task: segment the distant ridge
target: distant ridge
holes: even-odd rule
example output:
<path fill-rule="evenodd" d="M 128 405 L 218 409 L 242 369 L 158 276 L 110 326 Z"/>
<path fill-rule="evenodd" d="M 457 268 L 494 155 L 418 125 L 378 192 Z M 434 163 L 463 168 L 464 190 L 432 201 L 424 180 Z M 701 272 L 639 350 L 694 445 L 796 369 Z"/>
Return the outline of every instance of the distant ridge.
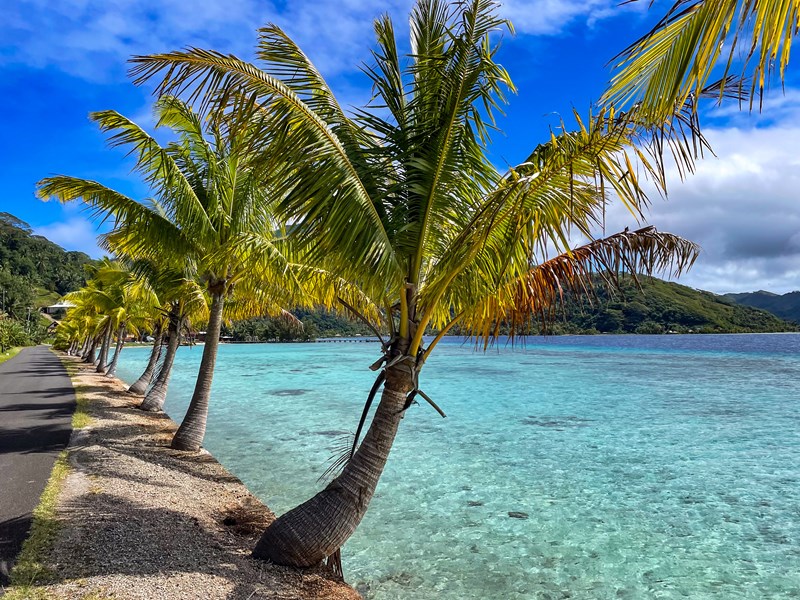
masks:
<path fill-rule="evenodd" d="M 800 323 L 800 291 L 794 291 L 781 295 L 762 290 L 754 292 L 725 294 L 724 297 L 738 304 L 766 310 L 775 315 L 781 318 L 798 323 Z"/>
<path fill-rule="evenodd" d="M 760 333 L 798 331 L 800 327 L 761 308 L 738 303 L 735 299 L 652 277 L 637 276 L 638 285 L 630 276 L 620 278 L 620 290 L 610 289 L 600 281 L 596 287 L 596 297 L 591 301 L 581 298 L 567 298 L 563 309 L 556 312 L 553 324 L 547 329 L 552 333 L 635 333 L 646 334 L 669 333 Z M 795 292 L 795 297 L 800 308 L 800 292 Z M 764 292 L 764 298 L 771 298 L 770 292 Z"/>

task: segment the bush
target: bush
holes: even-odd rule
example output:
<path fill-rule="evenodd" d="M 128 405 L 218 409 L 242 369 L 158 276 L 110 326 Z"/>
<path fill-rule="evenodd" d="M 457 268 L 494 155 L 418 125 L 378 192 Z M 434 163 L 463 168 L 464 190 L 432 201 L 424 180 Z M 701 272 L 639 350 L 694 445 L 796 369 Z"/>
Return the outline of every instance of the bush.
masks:
<path fill-rule="evenodd" d="M 31 345 L 32 341 L 22 324 L 15 320 L 7 319 L 0 319 L 0 350 L 4 351 L 8 348 L 16 346 L 24 346 Z"/>

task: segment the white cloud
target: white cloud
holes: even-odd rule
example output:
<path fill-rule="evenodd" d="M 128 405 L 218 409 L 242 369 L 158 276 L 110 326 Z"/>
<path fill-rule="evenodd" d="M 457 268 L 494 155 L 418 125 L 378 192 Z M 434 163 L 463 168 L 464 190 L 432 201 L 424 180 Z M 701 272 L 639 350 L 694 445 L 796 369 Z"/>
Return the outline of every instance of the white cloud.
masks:
<path fill-rule="evenodd" d="M 82 217 L 76 216 L 61 222 L 55 222 L 47 225 L 35 227 L 34 233 L 45 237 L 69 251 L 81 251 L 94 258 L 98 258 L 106 254 L 97 245 L 98 228 L 88 220 Z"/>
<path fill-rule="evenodd" d="M 276 22 L 299 43 L 326 76 L 357 72 L 362 61 L 367 60 L 374 38 L 372 21 L 384 12 L 393 18 L 398 38 L 404 46 L 407 37 L 409 12 L 414 0 L 385 0 L 379 4 L 365 0 L 295 0 L 281 4 L 268 0 L 204 0 L 200 2 L 181 0 L 6 0 L 3 5 L 4 19 L 0 21 L 0 63 L 16 63 L 38 68 L 55 67 L 69 74 L 92 81 L 120 80 L 126 69 L 125 61 L 133 55 L 173 50 L 191 45 L 232 53 L 247 59 L 252 57 L 258 28 L 269 22 Z M 513 21 L 519 34 L 556 35 L 575 22 L 583 21 L 592 26 L 596 21 L 641 8 L 642 2 L 620 8 L 615 0 L 505 0 L 500 7 L 501 14 Z"/>
<path fill-rule="evenodd" d="M 177 0 L 13 0 L 5 19 L 0 25 L 0 38 L 7 49 L 1 61 L 21 63 L 38 68 L 54 66 L 72 75 L 95 81 L 118 79 L 126 68 L 125 62 L 131 55 L 173 50 L 189 46 L 211 48 L 249 59 L 253 56 L 258 28 L 269 22 L 277 22 L 305 49 L 326 75 L 357 70 L 361 60 L 366 58 L 373 38 L 372 21 L 383 12 L 389 12 L 403 29 L 411 0 L 391 0 L 380 5 L 362 0 L 344 0 L 337 2 L 296 0 L 279 9 L 269 0 L 205 0 L 200 3 Z"/>
<path fill-rule="evenodd" d="M 764 289 L 780 293 L 800 289 L 800 154 L 800 126 L 795 118 L 780 119 L 765 127 L 760 119 L 740 120 L 735 121 L 747 126 L 708 129 L 705 133 L 718 157 L 708 156 L 697 163 L 697 172 L 682 183 L 673 170 L 668 200 L 654 199 L 647 219 L 659 229 L 678 234 L 702 245 L 702 254 L 692 270 L 681 278 L 680 283 L 720 293 Z M 609 233 L 631 223 L 618 206 L 608 213 Z M 799 103 L 782 103 L 785 115 L 795 114 L 800 107 Z M 791 91 L 791 96 L 800 100 L 800 94 Z"/>
<path fill-rule="evenodd" d="M 272 9 L 270 3 L 265 10 L 257 0 L 235 0 L 192 2 L 181 0 L 58 0 L 12 0 L 10 6 L 4 6 L 5 20 L 0 26 L 0 36 L 11 49 L 5 53 L 5 62 L 17 62 L 39 68 L 54 66 L 70 74 L 94 81 L 117 77 L 126 70 L 125 60 L 134 54 L 172 50 L 188 45 L 211 46 L 228 52 L 247 53 L 251 48 L 255 29 Z"/>
<path fill-rule="evenodd" d="M 512 21 L 518 33 L 536 35 L 557 35 L 575 22 L 585 21 L 592 28 L 598 21 L 634 11 L 640 12 L 646 9 L 647 3 L 633 3 L 622 5 L 616 0 L 502 0 L 501 14 Z"/>

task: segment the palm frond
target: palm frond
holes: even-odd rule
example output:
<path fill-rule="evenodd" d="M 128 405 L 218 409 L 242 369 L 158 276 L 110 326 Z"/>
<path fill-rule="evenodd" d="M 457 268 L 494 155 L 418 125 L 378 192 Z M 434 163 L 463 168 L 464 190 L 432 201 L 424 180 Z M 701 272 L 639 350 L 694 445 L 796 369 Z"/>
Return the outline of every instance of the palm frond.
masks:
<path fill-rule="evenodd" d="M 705 0 L 677 0 L 649 32 L 618 55 L 615 70 L 605 101 L 622 107 L 638 103 L 653 121 L 671 117 L 676 105 L 681 106 L 692 96 L 713 84 L 718 87 L 718 101 L 729 91 L 740 97 L 749 91 L 751 108 L 756 97 L 762 98 L 771 76 L 777 71 L 780 81 L 784 79 L 792 42 L 800 27 L 800 0 L 721 0 L 712 2 Z M 711 82 L 715 69 L 724 59 L 724 69 L 719 81 Z M 744 78 L 750 78 L 749 90 L 744 90 Z M 738 77 L 729 77 L 736 72 L 740 73 Z"/>

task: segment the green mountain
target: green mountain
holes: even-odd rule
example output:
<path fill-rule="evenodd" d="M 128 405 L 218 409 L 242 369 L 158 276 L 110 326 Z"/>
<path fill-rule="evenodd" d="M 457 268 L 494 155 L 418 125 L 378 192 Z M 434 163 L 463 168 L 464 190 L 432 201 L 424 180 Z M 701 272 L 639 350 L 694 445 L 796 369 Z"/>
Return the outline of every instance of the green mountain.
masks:
<path fill-rule="evenodd" d="M 639 286 L 629 276 L 620 281 L 620 290 L 615 290 L 602 283 L 596 286 L 595 299 L 567 298 L 548 330 L 553 333 L 731 333 L 779 332 L 800 330 L 796 324 L 789 323 L 764 310 L 738 304 L 726 297 L 651 277 L 638 277 Z"/>
<path fill-rule="evenodd" d="M 620 289 L 611 289 L 599 280 L 596 284 L 594 296 L 590 299 L 566 296 L 564 303 L 554 311 L 552 320 L 544 326 L 544 333 L 553 334 L 637 333 L 642 334 L 681 333 L 753 333 L 799 331 L 798 325 L 787 322 L 766 311 L 738 304 L 723 296 L 650 277 L 638 277 L 638 285 L 630 276 L 620 279 Z M 293 311 L 304 324 L 302 328 L 290 325 L 284 319 L 263 317 L 235 323 L 224 332 L 236 341 L 306 341 L 317 337 L 365 335 L 372 336 L 372 332 L 361 323 L 348 320 L 346 311 L 328 312 L 322 309 Z M 531 335 L 542 332 L 541 323 L 534 323 L 523 333 Z M 508 333 L 508 329 L 501 329 L 501 333 Z M 453 335 L 464 333 L 456 330 Z"/>
<path fill-rule="evenodd" d="M 78 289 L 86 283 L 84 266 L 93 262 L 89 256 L 81 252 L 66 251 L 56 244 L 41 236 L 35 235 L 28 224 L 6 212 L 0 212 L 0 310 L 17 319 L 25 319 L 28 307 L 44 306 L 51 303 L 67 292 Z"/>
<path fill-rule="evenodd" d="M 770 312 L 786 320 L 792 321 L 800 323 L 800 291 L 795 291 L 780 295 L 761 290 L 756 292 L 726 294 L 724 297 L 738 304 L 762 309 Z"/>

